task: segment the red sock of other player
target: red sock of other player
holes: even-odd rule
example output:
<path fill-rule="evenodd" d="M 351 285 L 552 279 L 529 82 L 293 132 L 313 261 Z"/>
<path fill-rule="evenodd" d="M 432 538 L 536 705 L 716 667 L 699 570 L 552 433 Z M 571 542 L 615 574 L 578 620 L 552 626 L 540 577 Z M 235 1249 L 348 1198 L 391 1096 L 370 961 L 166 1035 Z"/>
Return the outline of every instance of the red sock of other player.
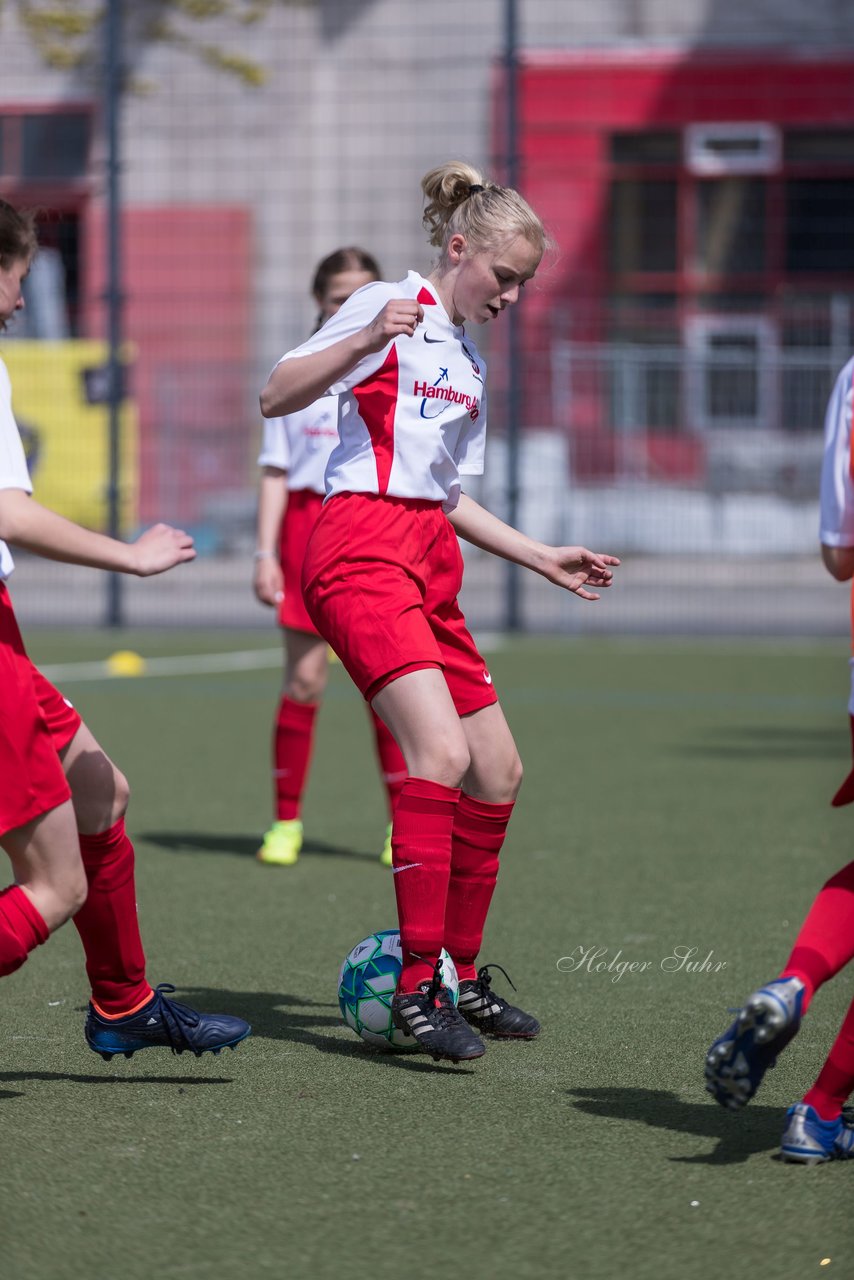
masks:
<path fill-rule="evenodd" d="M 408 775 L 405 759 L 393 735 L 384 722 L 373 710 L 369 708 L 374 730 L 376 750 L 382 773 L 383 781 L 387 791 L 389 815 L 393 818 L 398 798 Z"/>
<path fill-rule="evenodd" d="M 108 1017 L 117 1017 L 134 1011 L 151 997 L 151 988 L 145 978 L 145 957 L 138 924 L 134 875 L 134 848 L 125 830 L 124 818 L 102 833 L 80 835 L 80 846 L 88 883 L 87 900 L 74 917 L 74 922 L 83 944 L 93 1003 L 98 1011 Z"/>
<path fill-rule="evenodd" d="M 803 1013 L 817 989 L 842 969 L 854 956 L 854 862 L 851 862 L 828 881 L 820 891 L 796 939 L 793 950 L 780 976 L 799 978 L 805 985 Z"/>
<path fill-rule="evenodd" d="M 497 879 L 500 852 L 514 807 L 514 802 L 499 804 L 482 801 L 463 793 L 458 804 L 454 822 L 451 869 L 445 918 L 444 946 L 455 961 L 460 982 L 476 978 L 475 959 L 480 949 L 487 915 Z"/>
<path fill-rule="evenodd" d="M 318 703 L 301 703 L 283 696 L 280 701 L 274 732 L 274 777 L 276 800 L 276 815 L 278 820 L 293 820 L 299 817 L 302 796 L 312 753 L 314 726 Z"/>
<path fill-rule="evenodd" d="M 420 982 L 431 978 L 442 947 L 455 812 L 461 791 L 424 779 L 409 777 L 402 786 L 394 816 L 392 837 L 393 871 L 401 938 L 403 966 L 398 986 L 399 992 L 412 992 Z"/>
<path fill-rule="evenodd" d="M 24 963 L 28 955 L 35 947 L 44 943 L 49 935 L 49 929 L 41 915 L 21 888 L 15 884 L 0 892 L 0 977 L 12 973 Z"/>
<path fill-rule="evenodd" d="M 838 1118 L 845 1103 L 854 1089 L 854 1002 L 851 1003 L 841 1028 L 815 1084 L 804 1097 L 804 1102 L 815 1108 L 823 1120 L 833 1120 Z"/>

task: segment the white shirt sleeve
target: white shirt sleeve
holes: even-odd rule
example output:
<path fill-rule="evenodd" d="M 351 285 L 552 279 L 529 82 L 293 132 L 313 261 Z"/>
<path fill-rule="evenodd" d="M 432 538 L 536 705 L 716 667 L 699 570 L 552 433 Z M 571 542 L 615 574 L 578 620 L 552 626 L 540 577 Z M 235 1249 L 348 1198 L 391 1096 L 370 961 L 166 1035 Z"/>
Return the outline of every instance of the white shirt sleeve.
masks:
<path fill-rule="evenodd" d="M 457 461 L 459 475 L 483 475 L 487 416 L 487 394 L 484 388 L 481 399 L 479 413 L 477 419 L 471 423 L 460 443 Z"/>
<path fill-rule="evenodd" d="M 369 324 L 390 300 L 401 297 L 401 286 L 384 282 L 373 282 L 356 291 L 326 323 L 307 341 L 283 356 L 279 362 L 316 353 L 358 332 Z M 360 384 L 364 379 L 381 368 L 394 341 L 377 352 L 370 353 L 327 389 L 325 395 L 339 395 Z"/>
<path fill-rule="evenodd" d="M 852 397 L 854 393 L 854 360 L 850 360 L 839 374 L 827 407 L 824 432 L 824 451 L 820 491 L 820 540 L 822 544 L 833 547 L 854 547 L 854 482 L 851 472 Z"/>
<path fill-rule="evenodd" d="M 286 422 L 286 417 L 276 417 L 264 421 L 262 447 L 258 459 L 258 465 L 262 467 L 268 466 L 287 471 L 290 464 L 290 450 L 287 437 Z"/>
<path fill-rule="evenodd" d="M 11 397 L 11 384 L 5 364 L 0 359 L 0 489 L 16 488 L 32 494 L 32 487 L 22 442 L 12 410 Z"/>

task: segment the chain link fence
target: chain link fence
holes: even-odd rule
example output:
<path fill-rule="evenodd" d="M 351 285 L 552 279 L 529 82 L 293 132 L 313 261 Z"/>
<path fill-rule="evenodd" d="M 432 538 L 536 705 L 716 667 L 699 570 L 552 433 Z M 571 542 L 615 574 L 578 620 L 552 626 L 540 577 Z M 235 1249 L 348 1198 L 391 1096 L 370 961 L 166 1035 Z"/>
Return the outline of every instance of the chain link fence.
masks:
<path fill-rule="evenodd" d="M 770 38 L 760 0 L 731 9 L 708 0 L 644 7 L 627 0 L 593 11 L 576 0 L 439 0 L 427 7 L 368 0 L 190 6 L 142 2 L 123 9 L 120 157 L 124 393 L 120 430 L 120 513 L 125 536 L 160 518 L 192 530 L 200 555 L 195 565 L 156 581 L 122 583 L 122 619 L 130 625 L 271 626 L 270 614 L 250 592 L 260 423 L 256 396 L 274 360 L 310 332 L 316 318 L 309 288 L 315 262 L 338 245 L 359 243 L 378 257 L 388 279 L 432 265 L 420 220 L 419 177 L 436 162 L 465 157 L 499 180 L 513 167 L 557 244 L 518 312 L 519 413 L 509 421 L 507 332 L 478 334 L 490 367 L 490 436 L 486 473 L 472 494 L 538 539 L 583 543 L 624 558 L 619 584 L 602 604 L 584 607 L 527 573 L 517 582 L 522 627 L 575 633 L 840 634 L 847 628 L 847 599 L 818 565 L 818 490 L 824 406 L 835 376 L 854 345 L 854 112 L 850 93 L 854 40 L 834 5 L 808 14 L 784 2 Z M 88 19 L 60 57 L 19 4 L 0 12 L 0 195 L 40 210 L 42 250 L 28 285 L 26 322 L 0 338 L 39 498 L 87 524 L 105 528 L 110 485 L 106 326 L 108 215 L 101 34 L 95 7 L 79 3 Z M 106 617 L 104 581 L 97 574 L 20 556 L 11 590 L 25 624 L 92 625 Z M 508 619 L 508 567 L 467 550 L 466 607 L 475 627 L 500 629 Z M 516 118 L 507 119 L 509 74 L 515 74 Z"/>

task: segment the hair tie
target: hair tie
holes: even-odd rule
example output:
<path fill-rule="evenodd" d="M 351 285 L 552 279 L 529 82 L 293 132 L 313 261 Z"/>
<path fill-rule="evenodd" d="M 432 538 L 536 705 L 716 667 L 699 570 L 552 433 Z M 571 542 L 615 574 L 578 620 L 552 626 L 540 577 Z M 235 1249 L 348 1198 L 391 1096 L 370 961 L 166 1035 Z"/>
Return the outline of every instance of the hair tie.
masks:
<path fill-rule="evenodd" d="M 473 184 L 469 185 L 467 194 L 469 198 L 476 193 L 482 192 L 486 189 L 483 185 L 479 184 Z"/>

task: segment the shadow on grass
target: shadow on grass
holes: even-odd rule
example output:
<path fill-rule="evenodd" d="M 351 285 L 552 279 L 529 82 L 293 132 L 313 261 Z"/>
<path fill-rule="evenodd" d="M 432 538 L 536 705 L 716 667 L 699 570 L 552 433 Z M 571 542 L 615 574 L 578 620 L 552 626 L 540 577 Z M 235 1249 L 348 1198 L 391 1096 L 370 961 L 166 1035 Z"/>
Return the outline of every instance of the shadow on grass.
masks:
<path fill-rule="evenodd" d="M 721 1165 L 745 1162 L 751 1155 L 778 1149 L 784 1123 L 784 1111 L 780 1108 L 755 1105 L 737 1114 L 729 1112 L 711 1102 L 686 1102 L 673 1093 L 663 1090 L 602 1088 L 568 1090 L 576 1108 L 591 1115 L 632 1121 L 673 1132 L 686 1133 L 718 1142 L 711 1152 L 686 1157 L 670 1156 L 673 1163 Z"/>
<path fill-rule="evenodd" d="M 252 1037 L 303 1044 L 321 1053 L 388 1068 L 419 1072 L 462 1075 L 471 1073 L 471 1068 L 446 1062 L 434 1063 L 422 1056 L 407 1052 L 385 1052 L 372 1048 L 353 1033 L 336 1036 L 325 1033 L 327 1028 L 344 1028 L 337 1004 L 315 1002 L 290 994 L 236 991 L 221 989 L 181 987 L 179 996 L 204 1009 L 223 1009 L 246 1019 L 252 1025 Z M 251 1038 L 246 1044 L 251 1050 Z"/>
<path fill-rule="evenodd" d="M 783 732 L 775 726 L 755 726 L 716 728 L 709 729 L 707 741 L 683 745 L 678 748 L 678 755 L 714 758 L 835 759 L 845 763 L 850 748 L 837 728 L 795 728 L 788 724 Z"/>
<path fill-rule="evenodd" d="M 232 1084 L 234 1079 L 230 1077 L 207 1077 L 156 1075 L 101 1075 L 35 1070 L 37 1071 L 14 1071 L 0 1072 L 0 1082 L 11 1083 L 30 1081 L 67 1082 L 79 1084 L 110 1085 L 146 1084 L 171 1085 L 190 1087 Z M 5 1099 L 26 1096 L 22 1093 L 0 1090 L 0 1101 Z"/>
<path fill-rule="evenodd" d="M 177 853 L 220 853 L 243 858 L 254 858 L 260 843 L 260 835 L 187 832 L 142 831 L 134 833 L 135 839 Z M 378 854 L 330 844 L 308 838 L 303 843 L 301 856 L 315 856 L 365 860 L 379 864 Z"/>

